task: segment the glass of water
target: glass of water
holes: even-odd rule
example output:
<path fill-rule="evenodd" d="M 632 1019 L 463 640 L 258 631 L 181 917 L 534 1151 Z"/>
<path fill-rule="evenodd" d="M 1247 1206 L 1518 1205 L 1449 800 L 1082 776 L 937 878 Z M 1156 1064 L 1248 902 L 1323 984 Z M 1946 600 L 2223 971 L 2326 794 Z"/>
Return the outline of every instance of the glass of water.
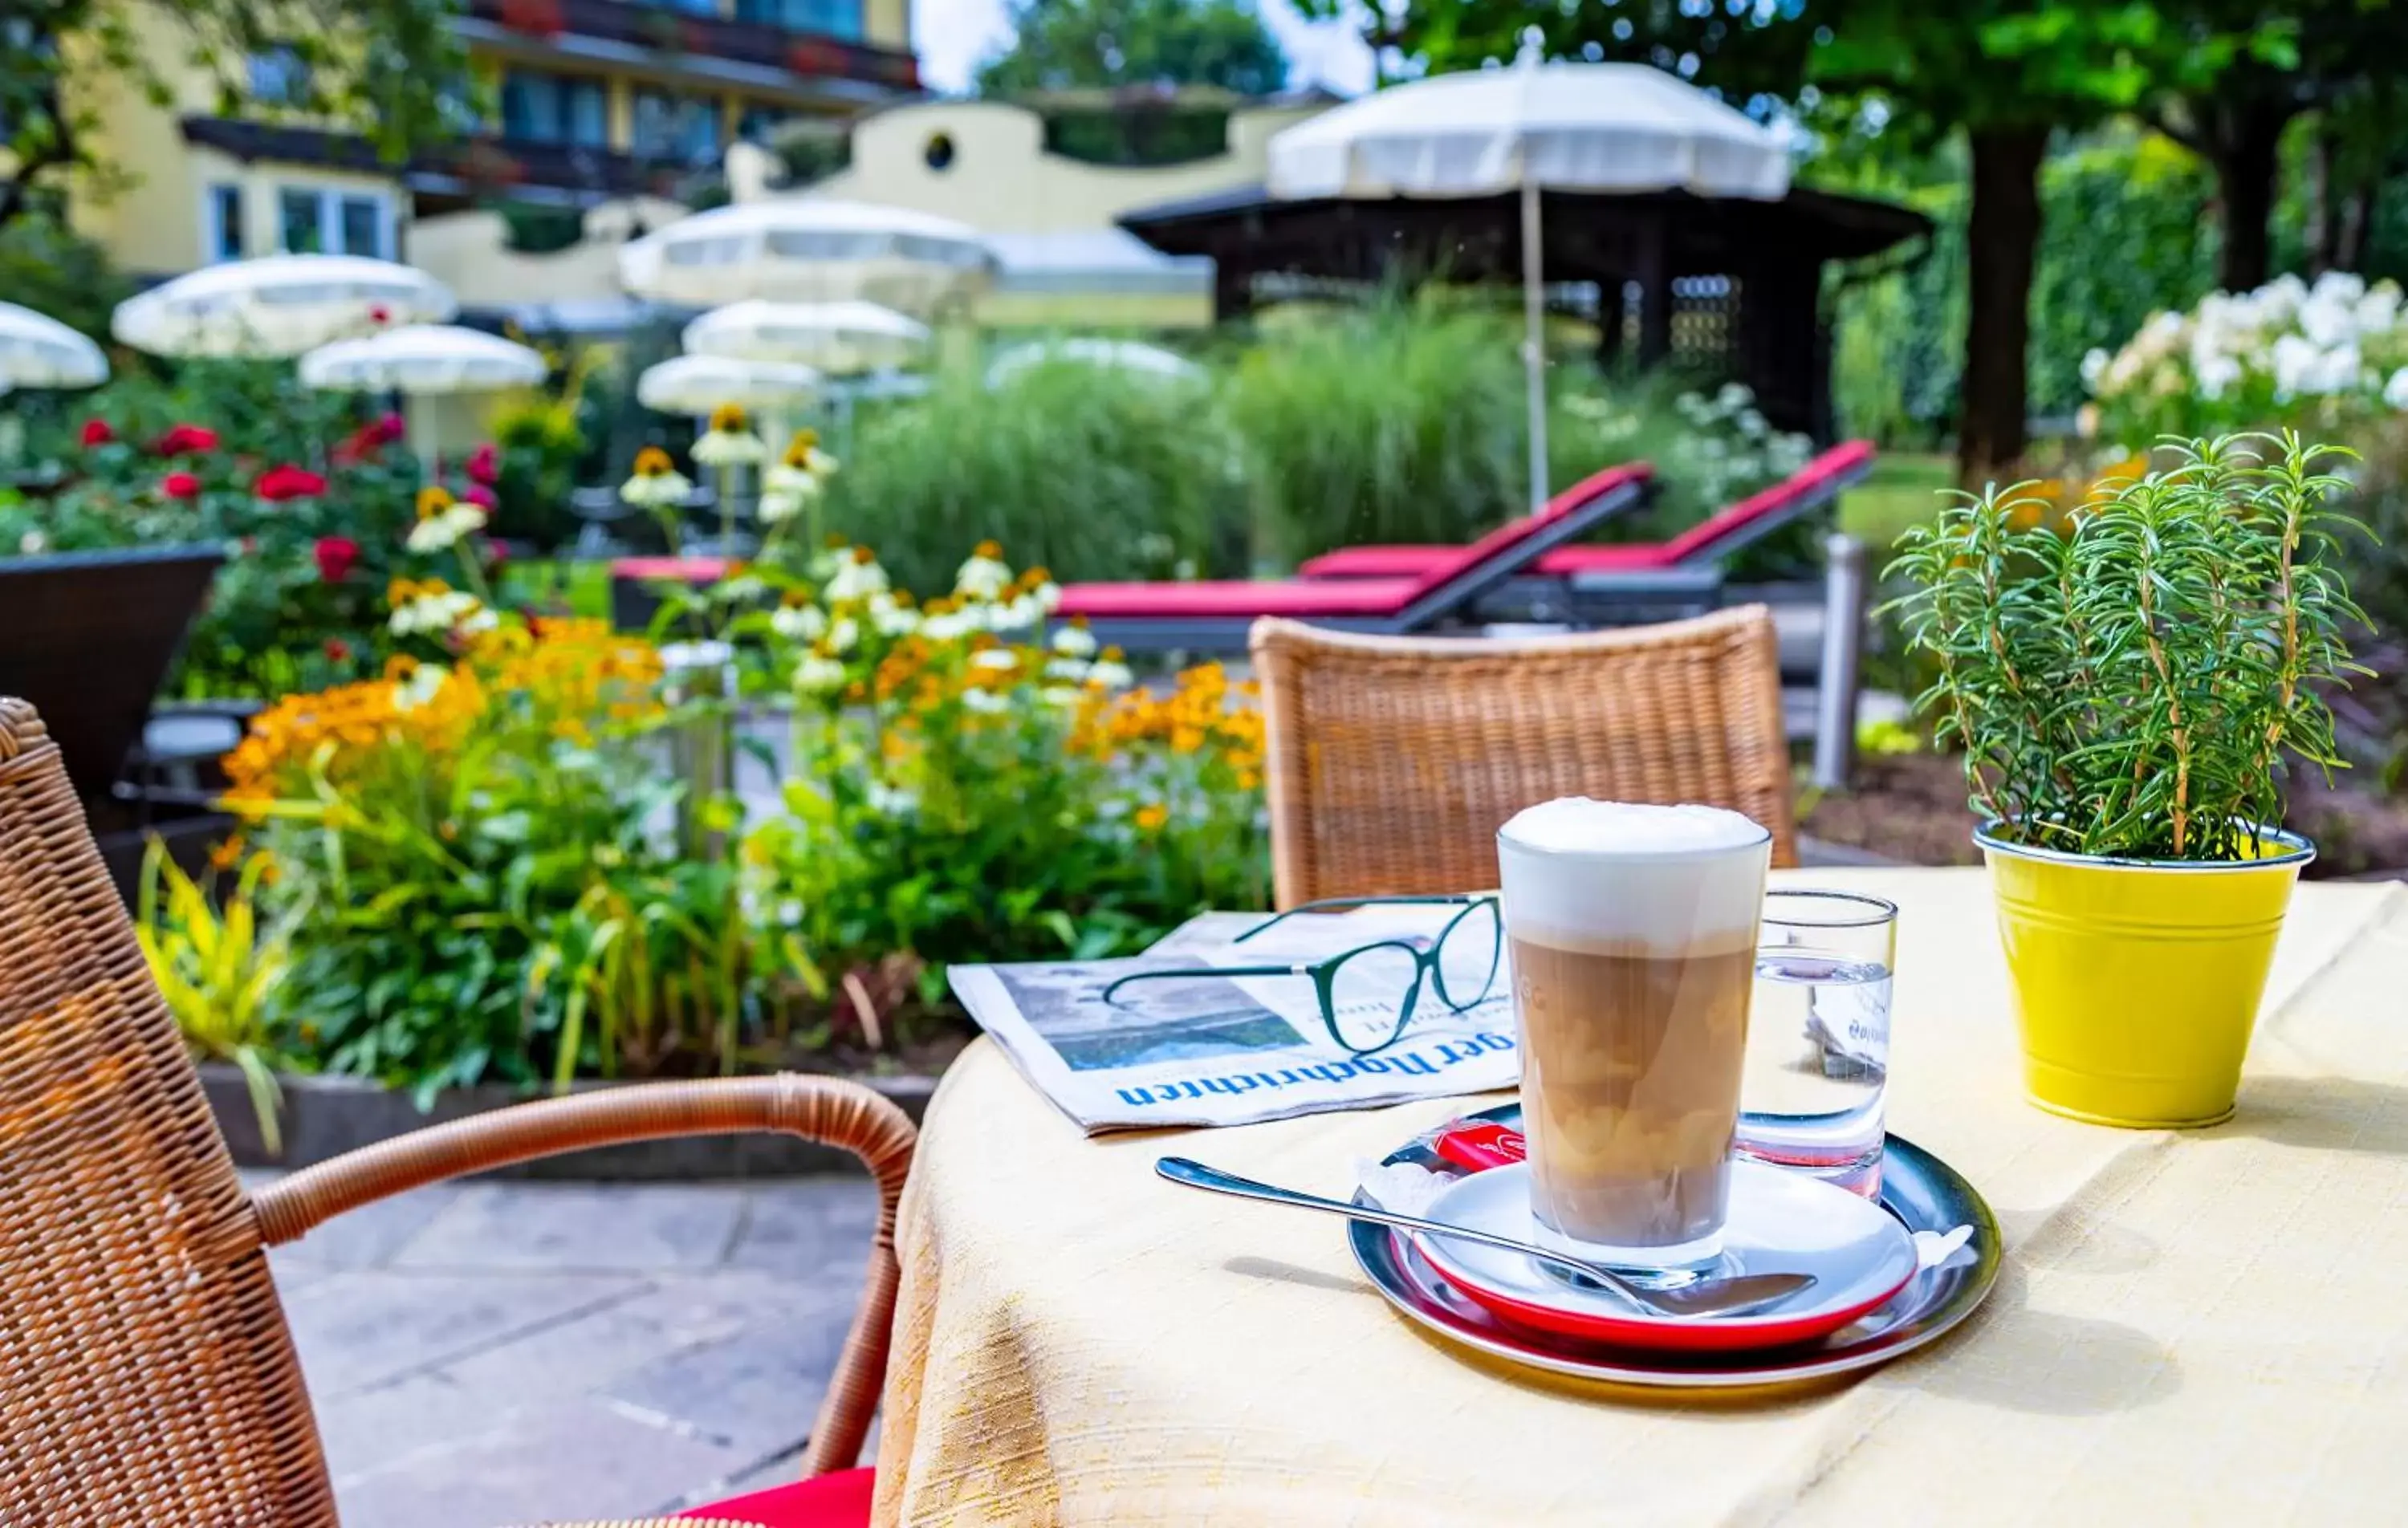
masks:
<path fill-rule="evenodd" d="M 1756 959 L 1735 1150 L 1743 1157 L 1819 1176 L 1869 1197 L 1879 1195 L 1897 907 L 1881 898 L 1834 891 L 1773 889 L 1767 892 Z"/>

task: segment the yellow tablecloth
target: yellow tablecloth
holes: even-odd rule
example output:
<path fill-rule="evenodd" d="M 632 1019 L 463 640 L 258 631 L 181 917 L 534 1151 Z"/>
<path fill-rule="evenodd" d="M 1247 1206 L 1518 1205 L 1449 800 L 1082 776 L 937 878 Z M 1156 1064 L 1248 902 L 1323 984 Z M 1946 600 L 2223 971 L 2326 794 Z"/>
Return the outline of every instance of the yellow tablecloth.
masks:
<path fill-rule="evenodd" d="M 1816 1394 L 1738 1405 L 1633 1399 L 1477 1364 L 1394 1315 L 1354 1265 L 1338 1222 L 1174 1189 L 1152 1178 L 1153 1159 L 1172 1149 L 1252 1176 L 1343 1196 L 1356 1166 L 1464 1107 L 1443 1101 L 1226 1130 L 1082 1138 L 984 1042 L 964 1055 L 935 1097 L 902 1215 L 903 1291 L 881 1446 L 877 1521 L 919 1524 L 1825 1524 L 2398 1522 L 2408 1517 L 2408 887 L 2302 886 L 2292 907 L 2235 1121 L 2205 1132 L 2124 1132 L 2063 1121 L 2025 1105 L 1986 883 L 1981 871 L 1798 872 L 1776 879 L 1872 890 L 1901 905 L 1890 1124 L 1964 1171 L 2000 1214 L 2007 1267 L 1980 1316 L 1929 1350 Z"/>

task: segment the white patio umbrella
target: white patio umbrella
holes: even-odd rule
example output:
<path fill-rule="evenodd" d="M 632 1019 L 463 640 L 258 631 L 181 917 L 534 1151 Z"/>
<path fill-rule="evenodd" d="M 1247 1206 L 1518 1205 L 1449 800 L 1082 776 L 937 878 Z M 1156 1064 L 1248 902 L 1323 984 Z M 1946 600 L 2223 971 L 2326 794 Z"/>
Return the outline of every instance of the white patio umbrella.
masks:
<path fill-rule="evenodd" d="M 349 255 L 281 254 L 206 266 L 133 297 L 116 307 L 110 329 L 119 341 L 151 354 L 174 357 L 291 357 L 337 339 L 362 335 L 384 324 L 402 325 L 447 321 L 458 308 L 451 290 L 423 271 L 395 263 Z"/>
<path fill-rule="evenodd" d="M 0 300 L 0 394 L 15 389 L 79 389 L 99 385 L 110 376 L 107 359 L 97 345 L 82 334 L 31 308 Z"/>
<path fill-rule="evenodd" d="M 1785 138 L 1669 74 L 1641 64 L 1544 63 L 1527 48 L 1515 66 L 1428 78 L 1366 95 L 1277 134 L 1268 142 L 1268 192 L 1280 198 L 1473 197 L 1520 191 L 1532 507 L 1544 503 L 1546 464 L 1541 293 L 1543 262 L 1541 192 L 1641 193 L 1677 189 L 1713 196 L 1778 200 L 1788 188 L 1790 164 Z"/>
<path fill-rule="evenodd" d="M 334 341 L 302 355 L 297 371 L 304 384 L 321 389 L 432 395 L 497 390 L 540 383 L 550 369 L 541 355 L 532 348 L 480 331 L 451 324 L 411 324 L 360 338 Z"/>
<path fill-rule="evenodd" d="M 929 342 L 928 327 L 909 316 L 867 301 L 796 302 L 747 299 L 711 310 L 690 322 L 681 335 L 685 350 L 692 354 L 805 364 L 832 375 L 896 369 L 915 359 Z"/>
<path fill-rule="evenodd" d="M 322 390 L 373 393 L 401 393 L 413 398 L 494 391 L 541 383 L 550 369 L 541 355 L 531 348 L 482 332 L 451 324 L 410 324 L 358 338 L 334 341 L 304 353 L 296 368 L 303 384 Z M 429 481 L 434 481 L 437 466 L 432 421 L 424 407 L 409 410 L 413 447 Z"/>
<path fill-rule="evenodd" d="M 990 388 L 1035 365 L 1057 362 L 1070 362 L 1172 379 L 1194 379 L 1203 376 L 1201 367 L 1177 353 L 1140 342 L 1087 337 L 1076 337 L 1058 340 L 1029 342 L 1009 348 L 991 361 L 985 378 Z"/>
<path fill-rule="evenodd" d="M 638 378 L 638 400 L 646 407 L 667 413 L 704 417 L 723 404 L 737 404 L 751 411 L 775 411 L 808 402 L 822 386 L 823 376 L 810 366 L 703 355 L 681 355 L 648 367 Z"/>
<path fill-rule="evenodd" d="M 622 284 L 634 295 L 660 302 L 710 306 L 754 298 L 810 301 L 866 300 L 910 312 L 925 312 L 954 293 L 974 290 L 989 277 L 994 258 L 976 231 L 964 223 L 910 209 L 827 198 L 784 197 L 725 206 L 679 220 L 621 248 Z"/>

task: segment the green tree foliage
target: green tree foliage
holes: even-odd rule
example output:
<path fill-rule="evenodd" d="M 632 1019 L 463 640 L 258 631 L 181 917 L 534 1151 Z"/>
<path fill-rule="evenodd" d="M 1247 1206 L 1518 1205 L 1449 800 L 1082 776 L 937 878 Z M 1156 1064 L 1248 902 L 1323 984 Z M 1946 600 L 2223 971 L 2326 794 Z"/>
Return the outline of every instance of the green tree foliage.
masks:
<path fill-rule="evenodd" d="M 461 0 L 295 0 L 277 6 L 251 0 L 179 0 L 158 5 L 120 0 L 0 0 L 0 227 L 25 215 L 73 178 L 104 189 L 124 170 L 103 158 L 108 93 L 94 88 L 106 81 L 170 105 L 160 64 L 188 57 L 214 78 L 222 113 L 257 116 L 265 111 L 325 121 L 366 135 L 389 159 L 404 158 L 412 145 L 442 136 L 466 85 L 465 52 L 452 23 Z M 280 97 L 273 103 L 258 99 L 251 74 L 253 58 L 274 59 Z"/>
<path fill-rule="evenodd" d="M 1252 97 L 1274 93 L 1286 82 L 1286 63 L 1278 44 L 1249 0 L 1015 0 L 1011 14 L 1016 37 L 1010 46 L 981 65 L 976 81 L 981 94 L 1006 95 L 1068 89 L 1207 85 Z"/>

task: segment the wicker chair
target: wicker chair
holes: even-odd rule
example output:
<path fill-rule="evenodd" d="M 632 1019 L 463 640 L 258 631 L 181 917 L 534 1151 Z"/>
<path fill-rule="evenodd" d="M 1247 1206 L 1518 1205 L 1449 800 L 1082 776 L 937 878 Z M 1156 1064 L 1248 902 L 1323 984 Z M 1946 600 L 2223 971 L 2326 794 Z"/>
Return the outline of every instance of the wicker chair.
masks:
<path fill-rule="evenodd" d="M 882 1384 L 897 1278 L 893 1228 L 916 1132 L 898 1108 L 867 1090 L 840 1080 L 787 1076 L 631 1087 L 528 1104 L 362 1149 L 246 1193 L 209 1114 L 199 1082 L 97 857 L 57 748 L 29 704 L 0 698 L 0 1525 L 139 1524 L 152 1528 L 333 1528 L 337 1520 L 309 1402 L 265 1253 L 339 1212 L 418 1186 L 572 1149 L 683 1135 L 776 1129 L 843 1148 L 867 1163 L 883 1201 L 864 1298 L 804 1456 L 807 1477 L 854 1464 Z"/>
<path fill-rule="evenodd" d="M 1743 811 L 1773 833 L 1773 864 L 1795 864 L 1795 833 L 1773 622 L 1765 607 L 1747 606 L 1681 622 L 1581 635 L 1501 640 L 1367 636 L 1267 619 L 1254 626 L 1250 646 L 1264 692 L 1276 904 L 1283 907 L 1322 897 L 1455 892 L 1496 885 L 1496 829 L 1520 807 L 1567 793 L 1650 802 L 1699 802 Z"/>

